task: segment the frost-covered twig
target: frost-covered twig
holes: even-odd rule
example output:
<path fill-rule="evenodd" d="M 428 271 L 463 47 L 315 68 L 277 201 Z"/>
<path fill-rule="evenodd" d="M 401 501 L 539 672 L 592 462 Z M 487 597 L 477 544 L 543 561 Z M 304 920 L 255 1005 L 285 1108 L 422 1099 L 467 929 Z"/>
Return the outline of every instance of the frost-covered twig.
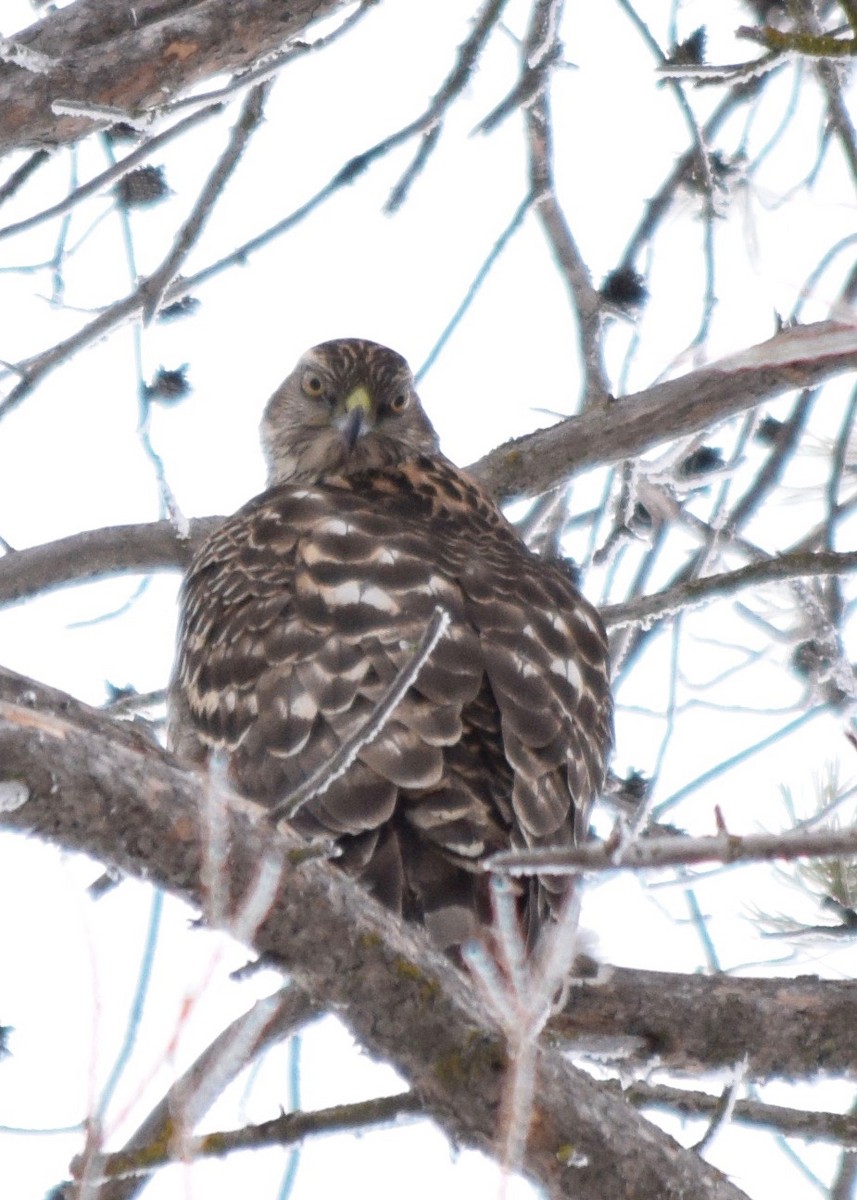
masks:
<path fill-rule="evenodd" d="M 715 599 L 726 598 L 748 587 L 809 577 L 844 574 L 857 569 L 857 551 L 834 552 L 826 551 L 816 553 L 800 551 L 753 563 L 736 570 L 685 581 L 654 595 L 640 597 L 626 603 L 607 606 L 601 611 L 606 627 L 613 629 L 631 625 L 649 626 L 656 621 Z"/>
<path fill-rule="evenodd" d="M 490 947 L 481 941 L 468 943 L 462 950 L 462 956 L 507 1041 L 508 1065 L 499 1128 L 502 1149 L 501 1161 L 506 1172 L 515 1172 L 523 1160 L 532 1121 L 537 1083 L 537 1049 L 541 1033 L 554 1010 L 558 995 L 562 1002 L 576 953 L 579 915 L 579 897 L 573 890 L 556 922 L 545 927 L 529 958 L 517 916 L 516 891 L 506 879 L 494 878 L 491 883 L 493 918 Z"/>
<path fill-rule="evenodd" d="M 624 870 L 634 871 L 707 862 L 732 864 L 794 859 L 803 857 L 830 858 L 857 854 L 857 828 L 839 830 L 738 835 L 726 832 L 709 837 L 680 837 L 640 838 L 618 844 L 610 841 L 569 848 L 503 851 L 486 862 L 489 869 L 514 875 L 551 874 L 572 874 Z"/>
<path fill-rule="evenodd" d="M 322 794 L 347 771 L 361 750 L 379 736 L 407 691 L 414 682 L 449 624 L 450 616 L 446 610 L 436 607 L 423 635 L 410 658 L 401 667 L 364 724 L 339 749 L 332 757 L 270 810 L 270 818 L 275 821 L 290 819 L 312 798 Z"/>
<path fill-rule="evenodd" d="M 47 74 L 58 64 L 56 60 L 13 39 L 0 37 L 0 61 L 15 65 L 24 70 L 34 74 Z"/>
<path fill-rule="evenodd" d="M 139 290 L 143 300 L 142 313 L 144 322 L 150 321 L 157 311 L 171 282 L 199 237 L 215 205 L 239 161 L 252 135 L 261 122 L 266 98 L 271 86 L 269 79 L 254 86 L 247 96 L 226 147 L 209 176 L 190 214 L 179 230 L 169 252 L 159 268 L 146 279 Z"/>

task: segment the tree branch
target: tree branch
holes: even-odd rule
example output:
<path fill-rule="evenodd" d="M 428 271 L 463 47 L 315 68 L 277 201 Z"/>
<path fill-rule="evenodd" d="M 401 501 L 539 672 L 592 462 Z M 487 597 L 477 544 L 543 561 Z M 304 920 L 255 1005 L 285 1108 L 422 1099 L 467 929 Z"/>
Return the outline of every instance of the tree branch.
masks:
<path fill-rule="evenodd" d="M 320 1010 L 298 986 L 288 986 L 272 997 L 259 1001 L 224 1029 L 205 1049 L 169 1090 L 126 1142 L 119 1156 L 138 1162 L 138 1173 L 129 1177 L 102 1182 L 98 1190 L 98 1200 L 131 1200 L 148 1181 L 142 1172 L 153 1153 L 166 1152 L 176 1143 L 185 1146 L 179 1130 L 194 1125 L 231 1080 L 271 1045 L 288 1037 L 317 1015 Z M 110 1165 L 116 1155 L 104 1155 L 107 1166 L 96 1157 L 87 1161 L 88 1172 L 111 1174 Z M 189 1108 L 196 1120 L 189 1120 Z M 240 1048 L 240 1057 L 234 1052 Z"/>
<path fill-rule="evenodd" d="M 737 835 L 725 831 L 710 837 L 658 837 L 624 840 L 620 837 L 597 843 L 593 842 L 574 847 L 503 851 L 493 856 L 487 864 L 491 869 L 515 875 L 552 874 L 577 874 L 583 871 L 641 870 L 711 862 L 730 864 L 793 860 L 797 858 L 837 858 L 857 854 L 857 827 L 817 831 L 787 831 L 782 833 Z"/>
<path fill-rule="evenodd" d="M 313 1135 L 367 1130 L 373 1126 L 400 1124 L 404 1116 L 425 1116 L 419 1098 L 413 1093 L 407 1092 L 313 1110 L 284 1113 L 268 1121 L 231 1130 L 219 1130 L 183 1140 L 180 1146 L 173 1146 L 167 1138 L 132 1151 L 126 1150 L 97 1157 L 90 1164 L 92 1182 L 103 1188 L 105 1181 L 151 1174 L 158 1168 L 174 1161 L 195 1161 L 205 1158 L 219 1158 L 239 1150 L 276 1145 L 285 1146 L 299 1144 Z"/>
<path fill-rule="evenodd" d="M 748 565 L 742 568 L 686 581 L 649 596 L 643 596 L 623 604 L 610 605 L 601 610 L 601 615 L 608 629 L 637 624 L 647 625 L 657 619 L 712 600 L 726 598 L 745 588 L 771 582 L 783 582 L 800 578 L 840 575 L 857 569 L 857 552 L 816 552 L 798 551 Z"/>
<path fill-rule="evenodd" d="M 582 468 L 637 455 L 658 443 L 693 432 L 787 390 L 857 368 L 857 328 L 826 322 L 790 329 L 742 354 L 564 421 L 552 427 L 507 442 L 467 468 L 499 500 L 546 491 Z M 0 557 L 0 607 L 57 587 L 126 571 L 142 572 L 185 567 L 196 544 L 220 523 L 221 518 L 211 517 L 192 521 L 189 539 L 181 539 L 168 522 L 124 526 L 87 532 Z M 852 560 L 843 556 L 822 556 L 810 564 L 789 556 L 750 566 L 741 571 L 682 584 L 661 595 L 606 610 L 611 624 L 650 619 L 709 594 L 709 589 L 720 594 L 772 578 L 795 577 L 811 564 L 813 572 L 837 573 Z"/>
<path fill-rule="evenodd" d="M 53 542 L 19 551 L 9 552 L 0 558 L 0 605 L 12 605 L 67 584 L 84 583 L 118 573 L 146 573 L 169 569 L 182 570 L 187 567 L 196 546 L 223 522 L 222 516 L 191 520 L 188 538 L 182 537 L 170 521 L 111 527 L 79 533 Z"/>
<path fill-rule="evenodd" d="M 256 949 L 281 961 L 310 995 L 332 1005 L 369 1052 L 393 1062 L 441 1126 L 456 1140 L 493 1153 L 507 1060 L 502 1038 L 462 973 L 433 949 L 421 931 L 405 927 L 331 863 L 293 860 L 306 847 L 292 834 L 273 831 L 261 807 L 231 796 L 224 803 L 224 826 L 230 871 L 223 884 L 235 905 L 248 890 L 264 855 L 278 855 L 284 864 L 279 892 L 254 938 Z M 0 793 L 6 794 L 0 824 L 91 855 L 132 875 L 149 879 L 198 907 L 200 900 L 202 807 L 213 782 L 179 769 L 161 749 L 68 696 L 11 673 L 0 673 Z M 696 1196 L 714 1200 L 739 1200 L 741 1194 L 722 1175 L 661 1132 L 550 1048 L 542 1047 L 536 1057 L 539 1083 L 523 1170 L 553 1197 L 574 1196 L 576 1200 Z"/>
<path fill-rule="evenodd" d="M 773 1132 L 815 1141 L 828 1141 L 851 1147 L 857 1146 L 857 1117 L 853 1114 L 797 1109 L 767 1103 L 753 1099 L 737 1099 L 731 1111 L 731 1120 Z M 711 1094 L 662 1085 L 634 1082 L 622 1092 L 630 1102 L 641 1107 L 655 1107 L 684 1115 L 715 1116 L 722 1097 Z"/>
<path fill-rule="evenodd" d="M 791 328 L 750 349 L 683 376 L 654 385 L 643 391 L 593 408 L 549 428 L 505 442 L 468 468 L 496 498 L 503 500 L 539 494 L 559 484 L 571 474 L 585 468 L 634 457 L 666 441 L 704 429 L 786 391 L 811 386 L 840 373 L 857 368 L 857 327 L 830 321 Z"/>
<path fill-rule="evenodd" d="M 85 116 L 57 116 L 51 106 L 56 99 L 75 100 L 86 105 L 101 105 L 133 115 L 156 107 L 207 78 L 248 68 L 263 55 L 272 53 L 315 21 L 335 11 L 343 0 L 295 0 L 287 6 L 264 0 L 137 0 L 133 6 L 122 0 L 78 0 L 16 35 L 14 40 L 55 60 L 47 71 L 37 74 L 10 64 L 0 64 L 0 154 L 21 146 L 70 143 L 98 126 Z"/>
<path fill-rule="evenodd" d="M 731 1068 L 746 1057 L 748 1074 L 757 1078 L 857 1074 L 857 1040 L 853 1035 L 857 982 L 803 976 L 793 979 L 743 978 L 726 975 L 694 975 L 602 967 L 598 977 L 574 982 L 563 1011 L 548 1022 L 548 1035 L 566 1043 L 569 1050 L 581 1054 L 594 1047 L 602 1055 L 632 1042 L 631 1060 L 644 1063 L 655 1059 L 660 1066 L 693 1072 L 703 1068 Z"/>

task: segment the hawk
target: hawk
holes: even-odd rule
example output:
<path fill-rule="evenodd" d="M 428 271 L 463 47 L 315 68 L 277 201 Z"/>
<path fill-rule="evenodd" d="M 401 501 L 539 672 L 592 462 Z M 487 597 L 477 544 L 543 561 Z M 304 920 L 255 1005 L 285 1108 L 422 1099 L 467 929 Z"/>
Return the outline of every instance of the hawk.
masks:
<path fill-rule="evenodd" d="M 177 662 L 170 694 L 170 741 L 178 756 L 200 764 L 216 749 L 227 754 L 231 782 L 246 796 L 273 808 L 365 731 L 384 693 L 408 667 L 438 607 L 447 616 L 446 628 L 377 736 L 363 745 L 346 771 L 309 797 L 290 822 L 303 835 L 337 840 L 341 864 L 398 914 L 425 924 L 440 947 L 452 951 L 490 921 L 488 881 L 480 862 L 502 848 L 568 844 L 585 836 L 591 804 L 602 786 L 612 727 L 606 636 L 597 612 L 579 593 L 562 565 L 533 555 L 481 486 L 444 457 L 402 356 L 370 341 L 347 339 L 323 343 L 308 351 L 267 404 L 261 429 L 270 485 L 212 534 L 195 555 L 183 586 Z M 567 890 L 563 878 L 523 880 L 517 902 L 529 945 Z"/>

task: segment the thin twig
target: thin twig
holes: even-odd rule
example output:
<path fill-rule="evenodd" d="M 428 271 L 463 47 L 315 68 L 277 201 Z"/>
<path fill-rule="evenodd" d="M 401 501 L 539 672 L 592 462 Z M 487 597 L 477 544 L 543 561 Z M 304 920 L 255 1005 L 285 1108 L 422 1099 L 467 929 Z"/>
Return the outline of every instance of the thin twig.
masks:
<path fill-rule="evenodd" d="M 801 1110 L 750 1099 L 736 1099 L 731 1109 L 731 1120 L 809 1140 L 827 1141 L 850 1147 L 857 1147 L 857 1114 Z M 623 1090 L 623 1094 L 630 1103 L 640 1107 L 654 1107 L 691 1116 L 707 1116 L 715 1114 L 722 1103 L 722 1098 L 711 1094 L 658 1084 L 635 1082 Z"/>
<path fill-rule="evenodd" d="M 162 132 L 150 138 L 112 166 L 73 190 L 59 202 L 24 219 L 0 228 L 0 240 L 7 238 L 30 229 L 55 217 L 65 214 L 81 201 L 116 182 L 156 151 L 199 124 L 223 110 L 223 104 L 212 104 L 189 115 Z M 46 157 L 46 152 L 41 152 Z"/>
<path fill-rule="evenodd" d="M 199 237 L 228 181 L 236 167 L 251 137 L 261 122 L 265 101 L 272 85 L 269 79 L 254 86 L 246 97 L 237 121 L 234 126 L 227 146 L 208 178 L 190 214 L 179 230 L 172 247 L 163 262 L 144 282 L 139 289 L 142 302 L 143 322 L 148 323 L 155 315 L 171 282 Z"/>
<path fill-rule="evenodd" d="M 558 28 L 563 5 L 561 0 L 535 0 L 523 50 L 523 68 L 529 71 L 539 70 L 542 86 L 525 110 L 530 187 L 534 200 L 533 204 L 566 286 L 578 324 L 578 333 L 585 373 L 583 409 L 593 407 L 606 399 L 610 391 L 603 359 L 601 300 L 557 198 L 553 167 L 553 140 L 548 88 L 550 70 L 556 59 L 553 49 L 558 43 Z"/>
<path fill-rule="evenodd" d="M 286 1146 L 298 1143 L 313 1135 L 348 1132 L 401 1123 L 402 1119 L 422 1116 L 422 1104 L 416 1093 L 406 1092 L 312 1111 L 287 1113 L 266 1122 L 237 1129 L 212 1132 L 186 1141 L 183 1147 L 183 1161 L 219 1158 L 240 1150 L 275 1145 Z M 92 1166 L 100 1181 L 148 1175 L 157 1168 L 177 1160 L 169 1144 L 147 1145 L 136 1151 L 93 1157 Z"/>
<path fill-rule="evenodd" d="M 834 858 L 857 854 L 857 830 L 850 828 L 843 830 L 738 835 L 725 832 L 709 837 L 690 838 L 682 837 L 639 838 L 627 841 L 594 843 L 568 848 L 502 851 L 485 862 L 488 869 L 513 875 L 554 874 L 571 874 L 625 870 L 635 871 L 715 861 L 729 865 L 803 858 Z"/>
<path fill-rule="evenodd" d="M 725 572 L 698 579 L 691 579 L 650 596 L 644 596 L 626 603 L 607 606 L 602 610 L 602 617 L 608 628 L 619 628 L 634 625 L 649 627 L 656 621 L 684 610 L 713 600 L 726 598 L 748 587 L 764 584 L 825 575 L 841 575 L 857 569 L 857 551 L 812 553 L 802 551 L 782 555 L 748 565 L 731 572 Z"/>
<path fill-rule="evenodd" d="M 439 606 L 434 609 L 434 613 L 412 655 L 397 672 L 394 678 L 363 725 L 336 752 L 330 759 L 318 768 L 301 784 L 270 809 L 270 820 L 277 821 L 290 819 L 312 798 L 323 794 L 333 782 L 344 774 L 362 749 L 380 735 L 396 708 L 418 676 L 450 622 L 450 614 Z"/>

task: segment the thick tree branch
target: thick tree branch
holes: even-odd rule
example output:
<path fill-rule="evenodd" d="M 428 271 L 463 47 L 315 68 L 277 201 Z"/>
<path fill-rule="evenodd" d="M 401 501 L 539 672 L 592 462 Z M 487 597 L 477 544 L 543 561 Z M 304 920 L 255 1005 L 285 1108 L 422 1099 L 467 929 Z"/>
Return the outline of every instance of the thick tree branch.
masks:
<path fill-rule="evenodd" d="M 550 1019 L 547 1032 L 581 1052 L 594 1045 L 602 1053 L 623 1037 L 639 1042 L 633 1058 L 645 1063 L 655 1058 L 660 1065 L 674 1069 L 731 1068 L 746 1057 L 748 1074 L 758 1078 L 777 1076 L 788 1078 L 812 1077 L 821 1073 L 857 1075 L 857 1040 L 853 1035 L 857 982 L 802 976 L 792 979 L 739 978 L 726 975 L 692 975 L 602 967 L 602 977 L 573 984 L 563 1012 Z"/>
<path fill-rule="evenodd" d="M 190 520 L 189 536 L 185 539 L 169 521 L 114 527 L 80 533 L 47 544 L 9 553 L 0 558 L 0 605 L 11 605 L 67 584 L 83 583 L 118 573 L 146 573 L 168 569 L 183 570 L 188 564 L 195 547 L 222 523 L 222 516 Z"/>
<path fill-rule="evenodd" d="M 311 996 L 333 1006 L 368 1051 L 393 1062 L 444 1129 L 456 1140 L 495 1152 L 498 1118 L 507 1063 L 503 1040 L 461 972 L 430 946 L 420 931 L 404 927 L 333 865 L 316 860 L 295 862 L 302 845 L 295 837 L 273 831 L 261 807 L 232 797 L 224 800 L 223 815 L 229 870 L 224 885 L 236 905 L 252 885 L 260 860 L 274 853 L 284 862 L 280 890 L 253 940 L 257 949 L 282 961 Z M 181 770 L 156 746 L 68 696 L 9 673 L 0 674 L 0 820 L 2 826 L 84 852 L 136 876 L 147 878 L 198 906 L 200 899 L 202 807 L 214 782 Z M 576 1200 L 694 1196 L 714 1200 L 739 1200 L 741 1193 L 713 1168 L 678 1145 L 550 1048 L 540 1049 L 537 1062 L 539 1084 L 523 1169 L 553 1197 L 574 1196 Z"/>
<path fill-rule="evenodd" d="M 504 444 L 467 469 L 500 499 L 548 490 L 584 467 L 635 456 L 658 443 L 699 430 L 777 394 L 857 367 L 857 331 L 855 327 L 828 322 L 791 329 L 735 358 L 726 360 Z M 168 522 L 95 530 L 0 557 L 0 606 L 15 603 L 52 588 L 126 571 L 147 571 L 185 567 L 195 545 L 218 525 L 220 518 L 212 517 L 191 522 L 190 538 L 183 541 Z M 710 591 L 726 595 L 737 587 L 802 573 L 804 564 L 785 557 L 713 579 L 704 578 L 607 613 L 613 625 L 648 619 L 706 597 Z M 842 554 L 835 560 L 822 559 L 819 570 L 836 573 L 849 562 Z"/>
<path fill-rule="evenodd" d="M 13 40 L 54 60 L 46 72 L 35 73 L 10 64 L 0 64 L 0 153 L 27 145 L 67 143 L 96 128 L 87 117 L 57 116 L 51 107 L 55 100 L 75 100 L 82 104 L 107 106 L 132 115 L 156 107 L 209 77 L 246 69 L 262 56 L 274 52 L 316 20 L 333 12 L 343 0 L 295 0 L 287 5 L 266 0 L 138 0 L 132 5 L 125 0 L 78 0 L 16 35 Z"/>
<path fill-rule="evenodd" d="M 790 390 L 811 386 L 842 372 L 857 369 L 857 326 L 826 322 L 788 329 L 763 343 L 710 366 L 594 408 L 551 427 L 513 440 L 494 449 L 468 469 L 500 500 L 535 495 L 554 487 L 574 472 L 591 466 L 632 458 L 668 440 L 698 431 Z"/>

